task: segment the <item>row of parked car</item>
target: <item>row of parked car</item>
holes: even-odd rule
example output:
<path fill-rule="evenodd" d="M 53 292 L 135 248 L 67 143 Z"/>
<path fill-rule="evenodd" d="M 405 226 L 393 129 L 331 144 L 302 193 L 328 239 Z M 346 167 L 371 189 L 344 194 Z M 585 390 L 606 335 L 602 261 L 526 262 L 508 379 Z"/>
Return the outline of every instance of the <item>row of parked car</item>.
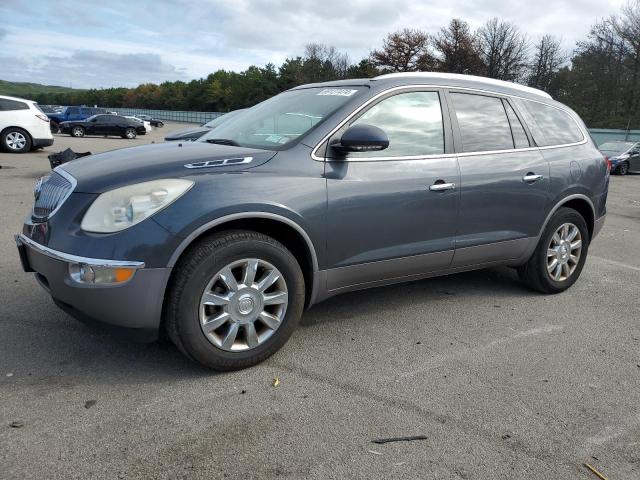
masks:
<path fill-rule="evenodd" d="M 55 106 L 40 106 L 36 102 L 20 98 L 5 96 L 0 96 L 0 149 L 13 153 L 23 153 L 52 145 L 54 140 L 52 133 L 64 133 L 77 137 L 82 137 L 86 135 L 115 136 L 132 139 L 139 135 L 144 135 L 154 127 L 163 127 L 164 123 L 147 115 L 123 116 L 100 107 L 72 106 L 65 107 Z"/>

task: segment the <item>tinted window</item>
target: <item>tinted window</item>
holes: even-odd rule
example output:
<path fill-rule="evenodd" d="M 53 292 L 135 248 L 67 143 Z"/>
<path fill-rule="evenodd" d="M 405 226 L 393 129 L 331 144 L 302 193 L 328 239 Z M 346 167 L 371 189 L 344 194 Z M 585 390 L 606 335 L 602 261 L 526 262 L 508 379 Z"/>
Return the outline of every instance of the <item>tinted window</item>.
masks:
<path fill-rule="evenodd" d="M 376 126 L 384 130 L 389 139 L 389 147 L 383 151 L 372 152 L 350 153 L 349 157 L 371 157 L 418 156 L 444 153 L 444 138 L 442 113 L 438 92 L 411 92 L 393 96 L 385 99 L 373 106 L 351 124 L 363 124 Z"/>
<path fill-rule="evenodd" d="M 525 107 L 519 110 L 526 110 L 532 119 L 526 118 L 527 123 L 535 122 L 537 129 L 533 130 L 534 139 L 539 146 L 548 146 L 568 144 L 582 141 L 584 137 L 579 127 L 569 114 L 557 108 L 553 107 L 537 102 L 525 100 L 520 100 L 519 103 Z"/>
<path fill-rule="evenodd" d="M 98 115 L 100 116 L 96 116 L 97 122 L 100 123 L 111 123 L 113 122 L 113 118 L 111 116 L 105 115 Z"/>
<path fill-rule="evenodd" d="M 513 137 L 513 141 L 515 148 L 526 148 L 530 146 L 528 138 L 522 125 L 515 112 L 511 106 L 507 101 L 504 101 L 504 104 L 511 127 Z"/>
<path fill-rule="evenodd" d="M 75 115 L 79 114 L 79 109 L 76 107 L 71 107 L 67 109 L 67 114 L 71 115 Z"/>
<path fill-rule="evenodd" d="M 7 111 L 24 110 L 28 110 L 29 106 L 26 103 L 13 100 L 5 99 L 0 99 L 0 111 Z"/>
<path fill-rule="evenodd" d="M 472 152 L 513 149 L 513 141 L 510 127 L 502 100 L 498 98 L 471 94 L 452 93 L 453 101 L 461 136 L 463 152 Z"/>

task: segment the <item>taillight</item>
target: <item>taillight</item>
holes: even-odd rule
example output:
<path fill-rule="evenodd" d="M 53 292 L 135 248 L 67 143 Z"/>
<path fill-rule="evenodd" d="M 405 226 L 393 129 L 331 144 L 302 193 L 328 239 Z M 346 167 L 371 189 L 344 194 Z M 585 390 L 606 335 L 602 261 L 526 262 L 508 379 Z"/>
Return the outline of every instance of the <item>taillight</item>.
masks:
<path fill-rule="evenodd" d="M 45 115 L 36 114 L 35 116 L 42 120 L 46 122 L 48 122 L 50 121 L 48 117 Z"/>
<path fill-rule="evenodd" d="M 610 159 L 605 155 L 603 155 L 603 157 L 607 167 L 607 173 L 610 173 L 612 168 L 612 163 Z"/>

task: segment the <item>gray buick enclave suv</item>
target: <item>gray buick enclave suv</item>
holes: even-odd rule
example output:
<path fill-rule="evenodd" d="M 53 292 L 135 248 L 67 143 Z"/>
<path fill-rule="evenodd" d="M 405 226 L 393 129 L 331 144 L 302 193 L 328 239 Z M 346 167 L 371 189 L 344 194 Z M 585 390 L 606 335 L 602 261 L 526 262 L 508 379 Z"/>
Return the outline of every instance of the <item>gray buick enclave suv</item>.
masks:
<path fill-rule="evenodd" d="M 296 87 L 243 112 L 195 142 L 156 144 L 118 150 L 76 160 L 57 168 L 36 185 L 34 207 L 16 241 L 25 271 L 33 272 L 58 306 L 79 319 L 120 330 L 151 341 L 164 331 L 188 357 L 216 370 L 245 368 L 266 359 L 288 340 L 304 309 L 333 295 L 358 289 L 498 265 L 516 266 L 524 283 L 543 293 L 558 293 L 570 287 L 580 277 L 590 242 L 603 226 L 609 177 L 608 163 L 593 143 L 578 115 L 543 92 L 506 82 L 467 76 L 423 73 L 385 75 L 373 79 L 330 82 Z"/>

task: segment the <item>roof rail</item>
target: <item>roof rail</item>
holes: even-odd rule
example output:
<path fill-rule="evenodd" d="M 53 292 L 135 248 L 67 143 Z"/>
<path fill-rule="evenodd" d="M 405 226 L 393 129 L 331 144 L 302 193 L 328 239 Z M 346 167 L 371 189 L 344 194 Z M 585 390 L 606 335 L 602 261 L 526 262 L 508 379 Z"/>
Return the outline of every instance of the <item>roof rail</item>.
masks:
<path fill-rule="evenodd" d="M 399 72 L 395 73 L 385 74 L 374 77 L 373 80 L 393 78 L 425 78 L 443 80 L 468 80 L 475 81 L 489 85 L 499 86 L 525 92 L 550 99 L 552 99 L 551 95 L 541 90 L 512 82 L 485 77 L 441 72 Z"/>

